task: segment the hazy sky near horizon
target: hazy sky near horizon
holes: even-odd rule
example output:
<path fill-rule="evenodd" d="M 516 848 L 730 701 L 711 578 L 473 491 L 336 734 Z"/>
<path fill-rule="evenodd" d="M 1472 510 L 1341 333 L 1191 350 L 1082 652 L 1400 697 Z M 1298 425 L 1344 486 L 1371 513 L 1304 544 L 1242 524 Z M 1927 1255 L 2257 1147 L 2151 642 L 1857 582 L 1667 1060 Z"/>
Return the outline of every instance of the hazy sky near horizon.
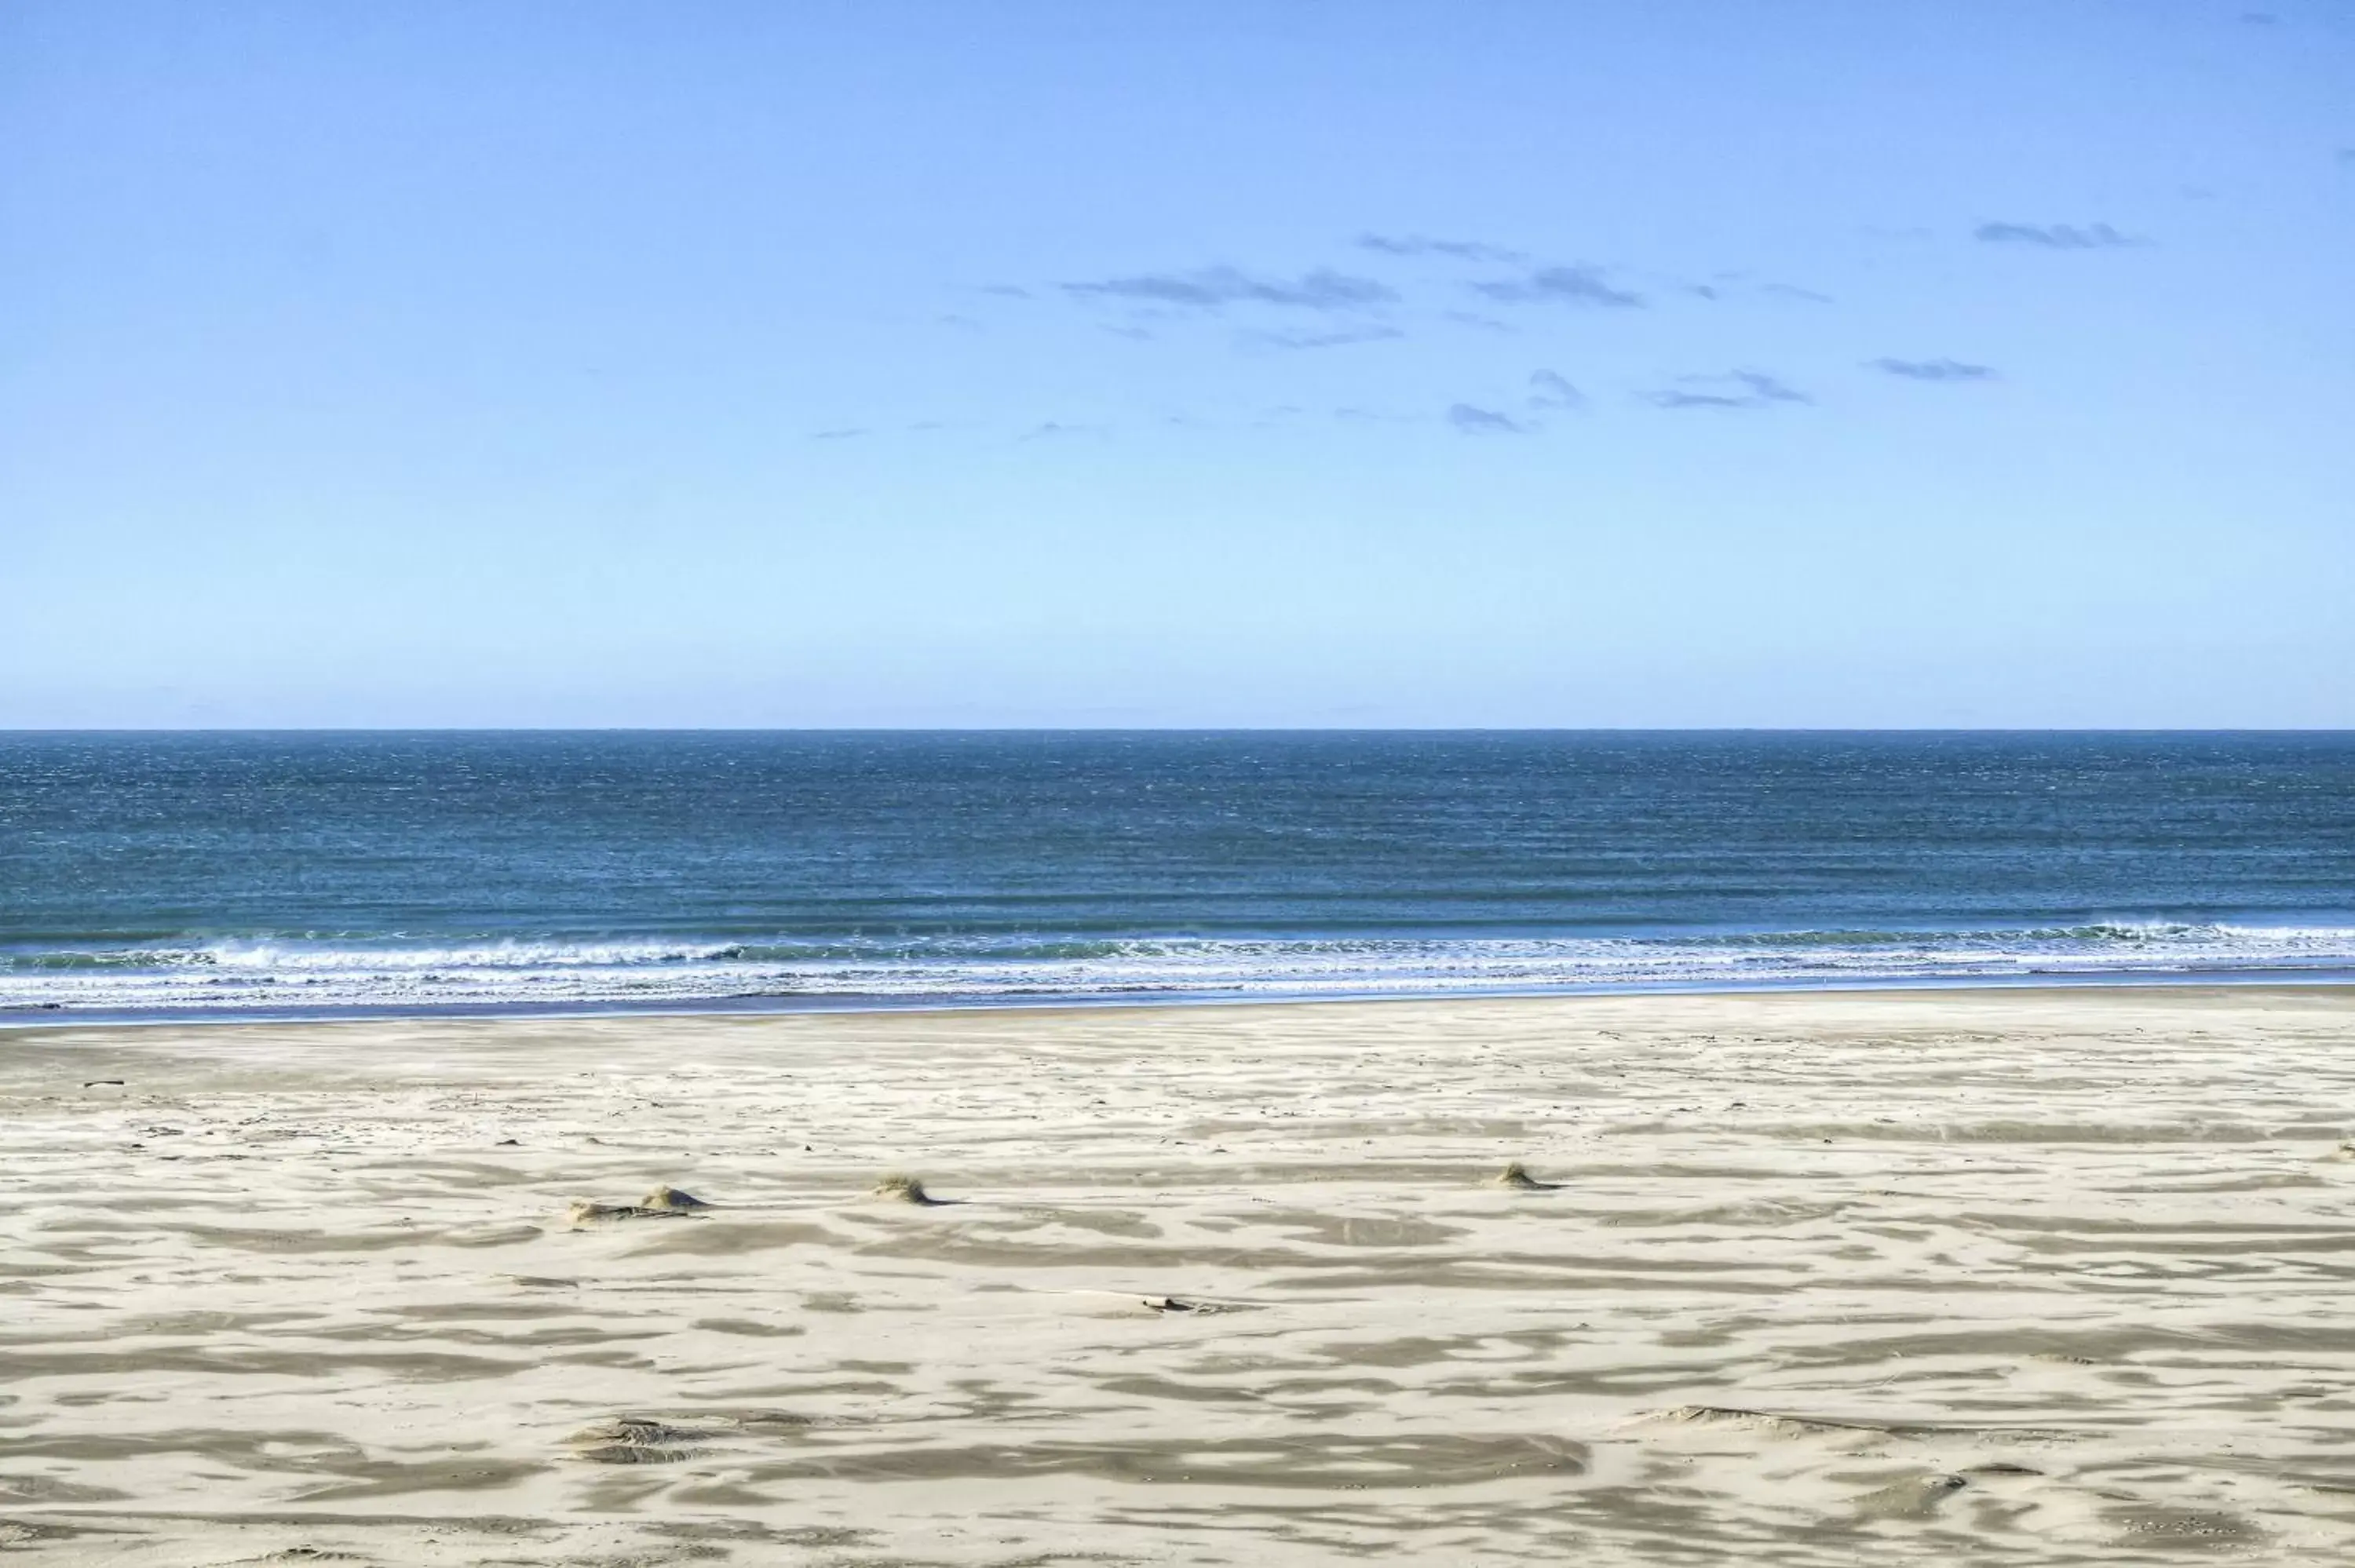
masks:
<path fill-rule="evenodd" d="M 16 0 L 0 26 L 0 726 L 235 725 L 2350 726 L 2355 711 L 2355 8 L 2338 3 L 1609 4 L 174 4 Z"/>

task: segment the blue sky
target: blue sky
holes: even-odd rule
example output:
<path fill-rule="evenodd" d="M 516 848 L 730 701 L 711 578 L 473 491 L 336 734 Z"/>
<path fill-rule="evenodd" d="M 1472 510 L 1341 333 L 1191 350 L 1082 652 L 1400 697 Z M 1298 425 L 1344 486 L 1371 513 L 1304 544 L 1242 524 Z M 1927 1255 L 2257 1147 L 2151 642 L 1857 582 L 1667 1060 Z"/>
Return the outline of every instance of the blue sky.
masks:
<path fill-rule="evenodd" d="M 154 5 L 18 0 L 0 19 L 0 726 L 301 725 L 2355 726 L 2355 10 L 2337 4 L 988 5 Z"/>

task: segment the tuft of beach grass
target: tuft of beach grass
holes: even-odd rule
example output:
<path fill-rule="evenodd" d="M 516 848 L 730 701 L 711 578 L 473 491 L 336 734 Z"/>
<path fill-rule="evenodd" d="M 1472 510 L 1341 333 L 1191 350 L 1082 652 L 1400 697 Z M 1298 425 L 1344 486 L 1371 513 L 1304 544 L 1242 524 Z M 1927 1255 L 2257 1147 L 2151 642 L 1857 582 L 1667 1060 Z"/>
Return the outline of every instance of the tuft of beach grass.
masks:
<path fill-rule="evenodd" d="M 680 1207 L 601 1203 L 585 1200 L 573 1202 L 567 1211 L 567 1222 L 573 1226 L 642 1218 L 666 1218 L 687 1217 L 690 1211 Z"/>
<path fill-rule="evenodd" d="M 893 1172 L 883 1176 L 870 1191 L 871 1196 L 922 1206 L 937 1206 L 944 1201 L 931 1196 L 921 1179 L 911 1174 Z"/>

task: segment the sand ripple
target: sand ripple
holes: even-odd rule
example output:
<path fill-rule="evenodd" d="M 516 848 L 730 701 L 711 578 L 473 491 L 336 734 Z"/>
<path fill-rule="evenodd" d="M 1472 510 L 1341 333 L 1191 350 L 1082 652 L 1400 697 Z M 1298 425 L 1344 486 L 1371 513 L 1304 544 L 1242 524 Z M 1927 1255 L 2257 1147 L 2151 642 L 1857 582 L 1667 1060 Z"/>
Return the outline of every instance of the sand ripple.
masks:
<path fill-rule="evenodd" d="M 1705 1563 L 2321 1562 L 2355 1547 L 2355 1161 L 2337 1157 L 2355 1121 L 2355 1001 L 2323 990 L 1651 999 L 1082 1012 L 16 1032 L 0 1035 L 0 1119 L 13 1180 L 0 1219 L 0 1548 L 62 1563 L 1336 1563 L 1387 1554 L 1445 1563 Z"/>

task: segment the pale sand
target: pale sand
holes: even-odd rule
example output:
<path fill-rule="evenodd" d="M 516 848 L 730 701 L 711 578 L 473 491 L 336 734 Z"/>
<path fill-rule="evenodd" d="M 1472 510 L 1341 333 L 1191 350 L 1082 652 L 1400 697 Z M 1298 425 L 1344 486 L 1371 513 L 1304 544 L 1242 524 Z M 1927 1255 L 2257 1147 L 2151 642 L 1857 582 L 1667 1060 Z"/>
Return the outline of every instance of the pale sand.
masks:
<path fill-rule="evenodd" d="M 2324 1563 L 2355 1551 L 2355 1163 L 2333 1156 L 2355 1124 L 2355 995 L 2344 991 L 2083 990 L 786 1017 L 34 1030 L 0 1033 L 0 1547 L 55 1562 L 456 1563 L 1339 1563 L 1370 1555 L 1446 1563 Z M 890 1172 L 920 1178 L 933 1202 L 871 1192 Z M 576 1201 L 641 1212 L 573 1225 Z M 1498 1184 L 1511 1159 L 1544 1187 Z"/>

